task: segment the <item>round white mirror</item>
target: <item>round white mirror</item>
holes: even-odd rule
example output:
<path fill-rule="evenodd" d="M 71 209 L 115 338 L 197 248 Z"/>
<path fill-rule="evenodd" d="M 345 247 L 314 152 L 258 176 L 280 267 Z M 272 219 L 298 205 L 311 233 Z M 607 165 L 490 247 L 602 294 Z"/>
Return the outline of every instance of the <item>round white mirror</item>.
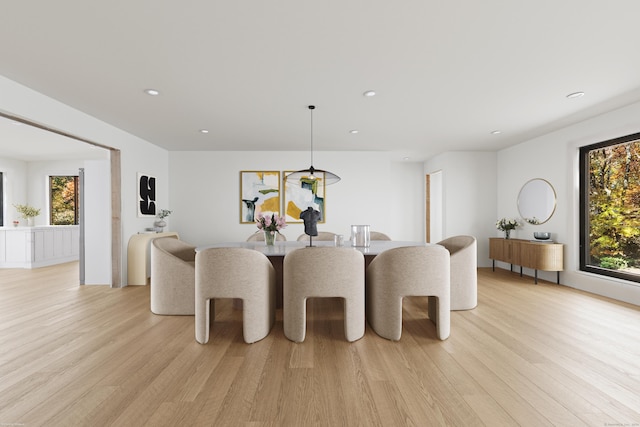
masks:
<path fill-rule="evenodd" d="M 537 178 L 529 181 L 522 187 L 518 196 L 518 209 L 523 220 L 530 224 L 543 224 L 549 220 L 555 211 L 556 205 L 556 194 L 552 185 L 544 179 Z"/>

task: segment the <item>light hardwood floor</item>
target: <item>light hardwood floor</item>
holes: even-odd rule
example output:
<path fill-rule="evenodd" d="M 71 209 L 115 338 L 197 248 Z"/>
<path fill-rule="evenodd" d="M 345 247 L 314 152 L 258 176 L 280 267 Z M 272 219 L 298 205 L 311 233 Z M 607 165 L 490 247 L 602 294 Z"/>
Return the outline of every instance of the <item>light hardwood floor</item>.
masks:
<path fill-rule="evenodd" d="M 479 269 L 479 306 L 472 311 L 452 312 L 451 337 L 445 341 L 436 340 L 434 327 L 426 317 L 426 298 L 405 299 L 403 336 L 398 343 L 378 337 L 368 326 L 364 338 L 354 343 L 345 342 L 340 300 L 310 300 L 306 342 L 297 345 L 283 337 L 282 312 L 268 338 L 249 346 L 242 341 L 241 311 L 226 301 L 219 303 L 209 345 L 199 345 L 194 338 L 193 316 L 156 316 L 149 311 L 149 287 L 110 288 L 102 286 L 78 286 L 77 263 L 31 270 L 0 270 L 0 425 L 51 426 L 196 426 L 200 425 L 303 426 L 438 426 L 515 426 L 638 426 L 640 422 L 640 308 L 545 282 L 535 286 L 530 279 L 502 270 Z"/>

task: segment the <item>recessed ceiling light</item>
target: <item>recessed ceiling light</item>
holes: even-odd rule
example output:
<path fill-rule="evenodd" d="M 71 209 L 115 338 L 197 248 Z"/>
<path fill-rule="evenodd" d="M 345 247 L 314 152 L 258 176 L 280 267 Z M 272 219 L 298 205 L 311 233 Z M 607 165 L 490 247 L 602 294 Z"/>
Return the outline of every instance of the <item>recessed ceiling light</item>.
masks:
<path fill-rule="evenodd" d="M 491 132 L 491 134 L 496 135 L 503 133 L 499 130 L 495 130 Z"/>
<path fill-rule="evenodd" d="M 372 97 L 376 95 L 376 92 L 372 90 L 369 90 L 363 93 L 363 95 L 367 97 Z"/>
<path fill-rule="evenodd" d="M 16 126 L 21 126 L 22 124 L 22 123 L 14 121 L 11 122 L 11 123 Z"/>
<path fill-rule="evenodd" d="M 203 134 L 205 134 L 209 133 L 209 130 L 205 129 L 201 129 L 199 132 Z"/>
<path fill-rule="evenodd" d="M 402 157 L 404 158 L 401 160 L 406 161 L 410 160 L 410 157 Z"/>
<path fill-rule="evenodd" d="M 152 96 L 156 96 L 160 94 L 160 92 L 154 89 L 145 89 L 145 91 L 144 92 Z"/>
<path fill-rule="evenodd" d="M 585 95 L 585 93 L 583 92 L 573 92 L 575 93 L 571 93 L 566 96 L 567 98 L 571 99 L 575 98 L 579 98 Z"/>
<path fill-rule="evenodd" d="M 360 132 L 356 129 L 352 129 L 354 130 L 350 130 L 349 133 L 352 134 L 357 134 Z"/>

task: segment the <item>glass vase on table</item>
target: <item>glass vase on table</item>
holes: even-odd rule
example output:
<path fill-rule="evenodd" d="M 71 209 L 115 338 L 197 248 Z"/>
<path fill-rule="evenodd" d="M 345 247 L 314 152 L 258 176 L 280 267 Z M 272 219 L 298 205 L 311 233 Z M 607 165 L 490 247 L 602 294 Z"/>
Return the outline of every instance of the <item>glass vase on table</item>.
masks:
<path fill-rule="evenodd" d="M 268 231 L 264 231 L 265 242 L 266 246 L 273 246 L 274 244 L 276 232 Z"/>

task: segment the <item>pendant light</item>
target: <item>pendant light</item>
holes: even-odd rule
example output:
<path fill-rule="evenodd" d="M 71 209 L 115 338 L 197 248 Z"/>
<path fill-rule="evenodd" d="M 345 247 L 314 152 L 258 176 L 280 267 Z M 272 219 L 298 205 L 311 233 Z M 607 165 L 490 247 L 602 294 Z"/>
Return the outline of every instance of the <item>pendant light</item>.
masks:
<path fill-rule="evenodd" d="M 332 184 L 338 182 L 341 178 L 331 172 L 314 168 L 313 163 L 313 111 L 316 106 L 310 105 L 308 107 L 310 111 L 310 120 L 311 125 L 310 127 L 311 133 L 310 137 L 311 145 L 311 149 L 310 153 L 311 157 L 311 165 L 308 169 L 300 170 L 290 173 L 286 178 L 287 183 L 294 184 L 300 184 L 302 178 L 309 180 L 324 179 L 326 185 Z M 323 173 L 324 177 L 321 177 Z"/>

